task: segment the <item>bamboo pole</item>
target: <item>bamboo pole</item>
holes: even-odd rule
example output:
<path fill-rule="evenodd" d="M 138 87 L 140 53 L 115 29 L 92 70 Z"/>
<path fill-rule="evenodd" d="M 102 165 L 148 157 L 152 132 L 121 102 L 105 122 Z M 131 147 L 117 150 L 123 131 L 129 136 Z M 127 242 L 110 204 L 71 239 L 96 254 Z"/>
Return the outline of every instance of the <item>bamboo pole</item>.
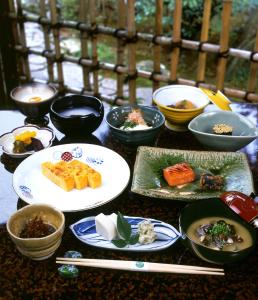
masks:
<path fill-rule="evenodd" d="M 126 8 L 125 1 L 123 0 L 119 0 L 118 3 L 118 20 L 117 24 L 119 29 L 125 28 L 126 22 L 126 16 L 125 11 L 126 13 Z M 116 58 L 117 65 L 123 65 L 125 57 L 124 49 L 124 41 L 121 39 L 117 39 L 117 60 Z M 123 98 L 123 89 L 124 77 L 122 74 L 118 73 L 117 74 L 117 97 Z"/>
<path fill-rule="evenodd" d="M 230 30 L 229 28 L 230 24 L 230 20 L 232 5 L 232 0 L 223 0 L 222 17 L 222 25 L 220 39 L 220 54 L 226 54 L 220 56 L 218 62 L 217 70 L 216 87 L 219 90 L 223 89 L 225 78 L 226 67 L 227 61 L 227 53 L 229 46 L 229 36 Z"/>
<path fill-rule="evenodd" d="M 89 32 L 91 29 L 90 25 L 84 23 L 78 24 L 78 22 L 72 21 L 59 21 L 60 28 L 77 29 Z M 235 48 L 229 48 L 229 56 L 230 56 L 247 60 L 250 60 L 251 51 Z M 193 50 L 198 50 L 200 45 L 200 41 L 197 41 L 182 39 L 181 47 L 184 49 Z M 209 43 L 207 42 L 202 45 L 202 51 L 209 53 L 213 53 L 215 54 L 220 52 L 220 46 L 215 44 Z M 51 21 L 46 18 L 42 18 L 39 22 L 37 16 L 25 15 L 23 20 L 30 22 L 47 25 L 51 25 Z M 106 26 L 98 25 L 98 34 L 102 34 L 110 36 L 113 36 L 116 30 L 116 29 Z M 154 35 L 147 33 L 137 32 L 136 35 L 138 40 L 150 43 L 153 39 Z M 162 36 L 156 38 L 156 43 L 161 46 L 169 46 L 173 38 Z M 122 30 L 117 33 L 117 39 L 127 38 L 128 36 L 126 30 Z M 9 18 L 16 20 L 17 16 L 13 13 L 9 13 Z M 253 57 L 254 62 L 258 61 L 258 52 Z"/>
<path fill-rule="evenodd" d="M 42 27 L 44 38 L 45 50 L 47 51 L 51 51 L 50 41 L 50 37 L 48 31 L 48 25 L 43 25 L 42 23 Z M 49 82 L 53 82 L 54 81 L 53 66 L 51 59 L 47 58 L 46 57 L 48 75 L 49 79 Z M 45 0 L 40 0 L 40 18 L 42 18 L 46 17 L 46 5 Z"/>
<path fill-rule="evenodd" d="M 246 93 L 245 91 L 231 88 L 224 88 L 224 92 L 226 96 L 233 97 L 241 99 L 245 99 Z M 99 66 L 101 70 L 109 71 L 113 71 L 116 65 L 109 63 L 101 62 Z M 155 74 L 154 76 L 155 80 L 166 83 L 169 83 L 170 79 L 167 75 L 161 74 Z M 196 81 L 182 78 L 178 78 L 178 83 L 192 86 L 196 86 Z M 138 70 L 137 73 L 138 77 L 147 79 L 151 79 L 152 73 L 146 71 Z M 69 56 L 63 56 L 63 60 L 70 63 L 79 64 L 79 58 Z M 252 93 L 248 93 L 246 100 L 250 102 L 258 102 L 258 94 Z M 82 59 L 80 62 L 83 65 L 90 67 L 94 67 L 93 61 L 89 59 Z M 217 89 L 215 85 L 207 83 L 202 83 L 198 86 L 213 90 Z M 127 67 L 119 66 L 117 69 L 119 73 L 127 75 L 128 71 Z M 42 52 L 38 50 L 32 49 L 28 49 L 29 53 L 37 55 L 42 56 Z M 52 53 L 47 53 L 43 56 L 52 58 L 54 60 L 56 55 Z M 22 53 L 22 47 L 18 45 L 15 46 L 15 50 Z"/>
<path fill-rule="evenodd" d="M 134 42 L 130 42 L 127 46 L 128 50 L 128 72 L 129 98 L 129 102 L 131 103 L 135 103 L 136 101 L 136 80 L 134 77 L 136 74 L 136 46 Z M 128 37 L 129 39 L 134 37 L 136 33 L 135 26 L 135 0 L 129 0 L 131 1 L 127 1 L 127 27 Z"/>
<path fill-rule="evenodd" d="M 175 5 L 174 9 L 173 18 L 174 23 L 173 26 L 173 30 L 172 41 L 175 43 L 179 43 L 181 40 L 181 31 L 182 11 L 182 0 L 175 0 Z M 172 49 L 171 56 L 170 75 L 170 80 L 172 81 L 176 81 L 177 79 L 177 68 L 179 60 L 180 51 L 180 47 L 175 47 Z"/>
<path fill-rule="evenodd" d="M 14 18 L 13 18 L 11 23 L 13 38 L 14 38 L 14 42 L 16 45 L 20 44 L 19 33 L 19 31 L 17 19 L 17 15 L 15 7 L 14 0 L 9 0 L 9 4 L 10 14 L 12 14 L 16 17 Z M 19 76 L 24 78 L 25 78 L 24 71 L 23 57 L 21 56 L 17 56 L 17 67 Z"/>
<path fill-rule="evenodd" d="M 210 21 L 211 7 L 211 0 L 205 0 L 204 3 L 203 15 L 202 22 L 202 26 L 200 40 L 201 43 L 207 42 L 209 34 Z M 197 82 L 201 82 L 205 80 L 205 73 L 206 63 L 207 53 L 200 49 L 201 51 L 199 52 L 198 59 L 197 79 Z"/>
<path fill-rule="evenodd" d="M 23 72 L 25 76 L 25 80 L 28 81 L 32 80 L 31 79 L 31 76 L 28 57 L 29 56 L 25 55 L 21 57 L 23 68 Z M 26 38 L 25 33 L 24 24 L 25 23 L 21 22 L 19 24 L 19 40 L 24 50 L 27 48 Z M 22 6 L 21 0 L 16 0 L 17 10 L 17 16 L 21 19 L 23 15 Z M 24 54 L 26 54 L 25 51 Z"/>
<path fill-rule="evenodd" d="M 163 1 L 161 0 L 156 0 L 156 5 L 155 24 L 155 33 L 156 37 L 162 35 L 162 28 L 163 8 Z M 154 44 L 153 55 L 154 55 L 153 60 L 153 69 L 154 73 L 160 73 L 161 69 L 160 67 L 161 61 L 161 46 L 157 44 Z M 159 82 L 155 80 L 153 80 L 153 91 L 155 91 L 159 86 Z"/>
<path fill-rule="evenodd" d="M 88 35 L 87 31 L 80 31 L 81 51 L 81 58 L 88 58 L 89 55 L 88 50 Z M 87 21 L 87 11 L 89 10 L 88 1 L 84 0 L 80 0 L 79 18 L 79 22 L 83 22 L 86 23 Z M 86 90 L 91 90 L 90 79 L 90 71 L 88 67 L 86 66 L 82 66 L 83 84 L 83 88 Z"/>
<path fill-rule="evenodd" d="M 159 36 L 154 39 L 152 34 L 141 33 L 139 32 L 133 35 L 129 35 L 129 31 L 123 30 L 118 30 L 116 36 L 119 40 L 131 37 L 136 35 L 139 40 L 147 42 L 151 42 L 155 39 L 155 45 L 162 46 L 169 45 L 172 41 L 175 42 L 173 33 L 172 38 L 161 36 Z M 258 95 L 251 91 L 246 93 L 246 91 L 230 88 L 225 88 L 224 91 L 227 96 L 246 100 L 252 102 L 258 102 Z M 47 58 L 51 58 L 52 60 L 62 64 L 58 57 L 57 52 L 53 53 L 54 52 L 48 53 L 48 52 L 25 48 L 17 41 L 15 48 L 18 52 L 26 54 L 36 54 Z M 101 70 L 105 70 L 114 71 L 115 68 L 121 76 L 127 75 L 135 75 L 135 72 L 132 73 L 132 67 L 129 74 L 129 67 L 131 67 L 129 62 L 131 59 L 128 50 L 128 68 L 121 66 L 116 66 L 113 64 L 103 62 L 99 62 L 99 66 Z M 74 22 L 72 21 L 60 21 L 54 29 L 63 28 L 68 28 L 79 29 L 80 31 L 84 31 L 91 34 L 92 24 Z M 236 57 L 251 60 L 252 58 L 252 65 L 255 65 L 258 60 L 258 53 L 245 50 L 231 48 L 229 51 L 229 55 Z M 150 72 L 140 71 L 139 69 L 137 76 L 148 79 L 154 79 L 157 81 L 170 83 L 172 78 L 162 74 L 154 74 Z M 90 68 L 96 66 L 96 60 L 84 59 L 79 60 L 78 58 L 64 56 L 62 60 L 78 64 L 79 62 L 83 66 Z M 21 20 L 22 22 L 31 21 L 43 25 L 53 24 L 53 20 L 49 21 L 46 17 L 39 18 L 34 16 L 24 15 Z M 203 43 L 201 49 L 206 52 L 217 53 L 222 52 L 222 42 L 220 46 L 208 43 Z M 193 50 L 198 50 L 200 43 L 199 41 L 182 40 L 181 48 Z M 114 35 L 116 29 L 100 25 L 94 33 L 99 34 Z M 196 83 L 195 81 L 182 78 L 178 78 L 178 83 L 194 86 Z M 14 22 L 18 19 L 14 10 L 8 15 Z M 217 87 L 213 85 L 201 83 L 200 86 L 207 88 L 214 89 Z M 136 54 L 136 49 L 134 51 L 134 70 L 137 71 L 135 58 Z M 135 82 L 135 95 L 136 97 L 136 85 L 135 78 L 128 79 Z M 255 89 L 255 78 L 251 81 Z M 254 75 L 250 75 L 252 79 L 257 73 Z M 128 43 L 129 48 L 132 43 Z M 224 48 L 226 52 L 228 48 Z M 119 103 L 121 99 L 117 99 Z M 130 91 L 129 95 L 133 94 Z M 133 102 L 134 102 L 136 98 L 135 96 Z M 129 22 L 128 19 L 127 28 Z M 177 21 L 176 24 L 180 24 Z M 134 49 L 136 47 L 134 43 Z"/>
<path fill-rule="evenodd" d="M 257 80 L 258 62 L 251 62 L 250 71 L 248 80 L 247 89 L 248 92 L 255 92 L 255 91 Z M 254 52 L 258 52 L 258 28 L 256 32 L 256 37 L 254 49 Z"/>
<path fill-rule="evenodd" d="M 53 27 L 54 25 L 53 32 L 54 39 L 55 55 L 57 69 L 58 83 L 59 87 L 58 87 L 60 92 L 63 93 L 64 91 L 64 78 L 63 73 L 61 57 L 62 58 L 60 43 L 60 35 L 59 28 L 54 26 L 57 26 L 58 22 L 58 18 L 56 6 L 57 5 L 56 0 L 49 0 L 49 3 L 51 15 L 51 22 Z"/>
<path fill-rule="evenodd" d="M 98 63 L 97 43 L 97 36 L 96 34 L 92 32 L 91 36 L 92 52 L 91 54 L 93 63 L 93 89 L 94 95 L 98 96 L 99 92 L 98 79 L 98 71 L 96 67 Z M 92 30 L 94 31 L 96 28 L 97 27 L 96 22 L 96 4 L 94 0 L 89 0 L 90 21 L 91 29 Z"/>

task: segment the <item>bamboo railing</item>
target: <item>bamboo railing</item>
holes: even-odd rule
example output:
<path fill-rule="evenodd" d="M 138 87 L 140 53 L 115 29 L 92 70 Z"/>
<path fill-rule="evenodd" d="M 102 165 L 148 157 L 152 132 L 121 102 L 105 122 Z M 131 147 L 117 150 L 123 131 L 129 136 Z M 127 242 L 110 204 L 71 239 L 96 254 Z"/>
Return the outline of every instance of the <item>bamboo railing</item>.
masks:
<path fill-rule="evenodd" d="M 28 56 L 32 54 L 46 58 L 47 64 L 48 82 L 54 83 L 61 93 L 71 92 L 97 95 L 107 102 L 120 104 L 125 103 L 123 88 L 125 79 L 128 83 L 129 96 L 128 101 L 133 104 L 136 100 L 137 78 L 141 77 L 152 81 L 153 90 L 157 89 L 161 84 L 182 84 L 202 87 L 214 90 L 220 89 L 228 96 L 244 101 L 258 103 L 258 96 L 256 92 L 258 64 L 258 30 L 256 37 L 256 42 L 253 51 L 230 48 L 229 40 L 230 34 L 230 24 L 232 5 L 232 0 L 223 0 L 221 20 L 222 24 L 219 45 L 209 43 L 209 35 L 211 8 L 212 0 L 204 0 L 202 25 L 200 41 L 182 39 L 181 35 L 182 13 L 184 8 L 181 0 L 175 0 L 173 15 L 173 29 L 170 37 L 162 35 L 162 30 L 163 0 L 156 0 L 156 9 L 154 34 L 136 31 L 135 20 L 135 0 L 118 0 L 116 13 L 119 15 L 116 28 L 105 26 L 97 23 L 96 0 L 78 0 L 80 5 L 78 22 L 69 20 L 60 20 L 57 9 L 56 0 L 40 0 L 40 16 L 34 16 L 25 14 L 20 0 L 8 0 L 10 9 L 8 16 L 13 23 L 13 34 L 15 38 L 15 48 L 19 63 L 18 68 L 21 82 L 32 80 L 37 80 L 37 78 L 31 78 Z M 225 76 L 229 57 L 250 61 L 249 77 L 246 86 L 246 90 L 242 90 L 236 87 L 225 87 Z M 81 49 L 81 58 L 65 55 L 61 52 L 60 41 L 60 31 L 64 29 L 71 29 L 80 31 Z M 178 76 L 179 59 L 182 48 L 198 52 L 198 66 L 196 72 L 196 78 L 186 79 Z M 24 22 L 32 22 L 40 24 L 43 30 L 45 47 L 44 51 L 37 50 L 27 47 L 24 26 Z M 117 39 L 116 64 L 98 60 L 98 35 L 105 35 Z M 82 69 L 83 87 L 82 91 L 64 83 L 63 62 L 68 62 L 80 65 Z M 148 72 L 137 68 L 137 42 L 152 44 L 153 50 L 153 72 Z M 115 96 L 111 97 L 104 94 L 99 94 L 99 70 L 117 73 L 117 91 Z M 215 84 L 208 83 L 205 75 L 208 58 L 210 53 L 217 54 L 217 66 Z M 162 74 L 160 68 L 162 47 L 171 48 L 169 74 Z M 53 47 L 49 36 L 49 28 L 53 36 Z M 46 3 L 50 9 L 50 16 L 46 12 Z M 53 68 L 56 68 L 57 78 L 54 78 Z M 91 44 L 91 53 L 87 48 Z M 91 85 L 90 76 L 94 79 Z"/>

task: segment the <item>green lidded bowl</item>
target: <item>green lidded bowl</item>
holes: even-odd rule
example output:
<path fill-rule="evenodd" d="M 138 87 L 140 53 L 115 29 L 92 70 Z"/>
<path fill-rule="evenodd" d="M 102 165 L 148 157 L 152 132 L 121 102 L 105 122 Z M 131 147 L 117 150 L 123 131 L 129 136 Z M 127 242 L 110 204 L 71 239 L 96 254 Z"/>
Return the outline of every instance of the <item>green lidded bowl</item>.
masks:
<path fill-rule="evenodd" d="M 114 138 L 124 144 L 137 146 L 140 145 L 149 145 L 153 143 L 156 139 L 165 122 L 165 117 L 157 108 L 148 106 L 138 105 L 126 105 L 117 107 L 109 111 L 105 119 Z M 120 128 L 125 121 L 128 115 L 133 109 L 139 109 L 142 113 L 143 118 L 148 125 L 153 127 L 139 130 L 124 130 Z"/>
<path fill-rule="evenodd" d="M 185 206 L 181 212 L 179 219 L 179 226 L 182 240 L 185 245 L 189 248 L 201 259 L 208 262 L 218 264 L 232 264 L 244 259 L 254 250 L 256 243 L 256 232 L 254 228 L 248 223 L 239 216 L 218 198 L 207 199 L 199 200 Z M 218 217 L 218 219 L 229 219 L 236 222 L 244 227 L 250 233 L 252 241 L 251 246 L 241 250 L 237 251 L 227 251 L 215 250 L 207 247 L 202 244 L 197 242 L 190 238 L 187 232 L 191 224 L 198 220 L 205 218 L 210 218 L 212 217 Z"/>

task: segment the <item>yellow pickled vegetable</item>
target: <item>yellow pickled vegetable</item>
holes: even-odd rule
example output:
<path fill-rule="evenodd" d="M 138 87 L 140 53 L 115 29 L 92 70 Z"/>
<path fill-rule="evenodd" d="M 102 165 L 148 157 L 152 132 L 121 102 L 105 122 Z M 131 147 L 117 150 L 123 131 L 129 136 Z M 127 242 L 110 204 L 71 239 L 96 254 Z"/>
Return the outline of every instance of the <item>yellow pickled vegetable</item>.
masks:
<path fill-rule="evenodd" d="M 41 97 L 37 96 L 33 97 L 32 97 L 28 99 L 28 102 L 39 102 L 43 99 Z"/>
<path fill-rule="evenodd" d="M 20 141 L 26 144 L 31 144 L 32 140 L 31 142 L 31 138 L 34 138 L 36 136 L 36 132 L 34 131 L 26 131 L 22 133 L 16 136 L 15 135 L 15 140 L 18 141 Z"/>

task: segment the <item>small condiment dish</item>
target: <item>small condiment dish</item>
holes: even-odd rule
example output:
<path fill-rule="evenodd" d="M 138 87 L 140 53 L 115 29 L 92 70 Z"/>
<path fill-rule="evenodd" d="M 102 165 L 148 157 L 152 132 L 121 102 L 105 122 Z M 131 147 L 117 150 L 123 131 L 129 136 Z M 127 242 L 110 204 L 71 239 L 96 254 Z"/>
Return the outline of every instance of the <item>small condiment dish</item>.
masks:
<path fill-rule="evenodd" d="M 157 108 L 153 107 L 146 106 L 140 105 L 126 105 L 118 107 L 111 109 L 106 116 L 106 121 L 113 137 L 122 143 L 128 145 L 132 145 L 136 146 L 141 145 L 149 145 L 153 143 L 156 139 L 160 131 L 164 125 L 165 118 L 161 112 Z M 135 109 L 140 110 L 143 118 L 149 127 L 149 128 L 137 130 L 125 130 L 120 128 L 126 120 L 129 113 L 130 113 Z"/>
<path fill-rule="evenodd" d="M 201 144 L 210 149 L 226 151 L 235 151 L 240 149 L 244 147 L 253 141 L 258 137 L 258 128 L 246 117 L 242 115 L 235 112 L 229 111 L 213 111 L 207 112 L 201 114 L 195 118 L 189 123 L 188 128 L 195 136 Z M 213 128 L 215 124 L 225 124 L 230 126 L 233 128 L 232 135 L 221 135 L 213 133 Z"/>
<path fill-rule="evenodd" d="M 15 244 L 20 253 L 34 260 L 43 260 L 48 258 L 53 255 L 56 250 L 59 246 L 61 242 L 65 226 L 65 218 L 63 213 L 59 210 L 49 205 L 43 204 L 33 204 L 24 207 L 20 209 L 12 215 L 9 219 L 7 223 L 7 230 L 12 240 Z M 53 232 L 46 236 L 42 237 L 22 238 L 21 233 L 29 220 L 33 220 L 35 218 L 40 218 L 44 224 L 48 224 L 54 228 L 54 232 Z"/>
<path fill-rule="evenodd" d="M 10 132 L 8 132 L 0 136 L 0 146 L 2 146 L 3 152 L 9 156 L 15 158 L 24 158 L 34 153 L 35 152 L 34 150 L 21 153 L 14 153 L 13 149 L 14 147 L 15 136 L 19 135 L 27 131 L 32 131 L 36 132 L 36 134 L 35 138 L 36 138 L 41 141 L 42 145 L 43 145 L 44 149 L 50 147 L 54 141 L 55 137 L 53 130 L 49 128 L 43 127 L 39 127 L 35 125 L 24 125 L 26 126 L 21 126 L 14 129 Z"/>

